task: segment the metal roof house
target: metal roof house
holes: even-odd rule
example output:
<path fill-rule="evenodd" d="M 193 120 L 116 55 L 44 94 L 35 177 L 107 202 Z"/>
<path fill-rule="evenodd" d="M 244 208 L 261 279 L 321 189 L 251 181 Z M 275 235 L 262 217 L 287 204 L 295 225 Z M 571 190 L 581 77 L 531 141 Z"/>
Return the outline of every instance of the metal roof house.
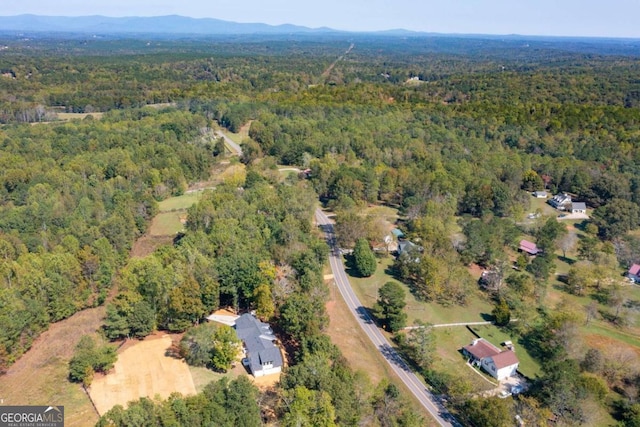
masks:
<path fill-rule="evenodd" d="M 269 325 L 260 321 L 251 314 L 245 313 L 237 319 L 234 327 L 238 336 L 243 342 L 246 356 L 243 360 L 243 364 L 248 367 L 252 375 L 258 377 L 281 372 L 283 364 L 282 355 L 279 348 L 274 343 L 276 338 Z"/>

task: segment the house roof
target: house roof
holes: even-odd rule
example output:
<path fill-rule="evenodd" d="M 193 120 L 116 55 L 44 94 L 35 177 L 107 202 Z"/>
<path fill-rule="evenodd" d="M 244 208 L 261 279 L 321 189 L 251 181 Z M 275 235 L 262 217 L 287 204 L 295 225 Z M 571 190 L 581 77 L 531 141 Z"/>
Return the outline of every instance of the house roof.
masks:
<path fill-rule="evenodd" d="M 523 239 L 523 240 L 520 241 L 520 247 L 519 245 L 520 250 L 521 250 L 530 254 L 535 255 L 541 251 L 538 249 L 536 244 Z"/>
<path fill-rule="evenodd" d="M 571 202 L 571 196 L 565 193 L 561 193 L 556 195 L 555 195 L 552 200 L 558 203 L 562 203 L 562 204 Z"/>
<path fill-rule="evenodd" d="M 492 356 L 491 357 L 497 369 L 501 369 L 506 367 L 515 365 L 519 363 L 519 361 L 514 352 L 510 350 L 505 350 L 496 355 Z"/>
<path fill-rule="evenodd" d="M 413 250 L 421 250 L 419 246 L 418 246 L 412 242 L 407 240 L 403 240 L 398 243 L 398 253 L 401 254 L 401 253 Z"/>
<path fill-rule="evenodd" d="M 572 209 L 575 210 L 586 210 L 586 204 L 583 202 L 573 202 L 572 205 Z"/>
<path fill-rule="evenodd" d="M 391 231 L 391 232 L 395 237 L 399 238 L 404 237 L 404 233 L 399 229 L 396 228 Z"/>
<path fill-rule="evenodd" d="M 245 313 L 236 320 L 235 328 L 238 336 L 244 343 L 252 373 L 261 370 L 264 363 L 272 363 L 274 368 L 283 366 L 283 362 L 280 351 L 273 343 L 276 338 L 269 325 L 261 322 L 249 313 Z"/>
<path fill-rule="evenodd" d="M 638 264 L 633 264 L 630 268 L 628 272 L 633 275 L 640 275 L 640 265 Z"/>
<path fill-rule="evenodd" d="M 476 359 L 481 360 L 487 357 L 494 356 L 500 354 L 500 350 L 492 344 L 482 338 L 480 338 L 475 340 L 470 344 L 463 348 Z"/>

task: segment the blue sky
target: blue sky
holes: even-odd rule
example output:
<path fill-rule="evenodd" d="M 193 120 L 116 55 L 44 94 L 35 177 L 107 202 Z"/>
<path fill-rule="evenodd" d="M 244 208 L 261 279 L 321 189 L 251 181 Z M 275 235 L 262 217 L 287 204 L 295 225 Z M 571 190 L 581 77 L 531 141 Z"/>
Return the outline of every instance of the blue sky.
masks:
<path fill-rule="evenodd" d="M 120 16 L 154 16 L 174 14 L 199 18 L 207 17 L 240 22 L 263 22 L 269 24 L 289 23 L 311 27 L 327 26 L 335 29 L 358 31 L 402 28 L 411 30 L 446 33 L 464 33 L 628 37 L 640 38 L 640 0 L 380 0 L 326 0 L 322 1 L 294 0 L 21 0 L 15 1 L 3 0 L 0 15 L 14 15 L 28 13 L 43 15 L 70 16 L 93 15 Z"/>

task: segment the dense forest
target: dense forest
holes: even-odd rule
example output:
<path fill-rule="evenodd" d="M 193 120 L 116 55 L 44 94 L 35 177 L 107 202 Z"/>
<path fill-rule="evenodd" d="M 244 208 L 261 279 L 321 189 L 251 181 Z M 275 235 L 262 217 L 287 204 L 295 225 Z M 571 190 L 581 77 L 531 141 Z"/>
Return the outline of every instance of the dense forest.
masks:
<path fill-rule="evenodd" d="M 389 230 L 361 212 L 376 204 L 396 209 L 408 240 L 418 243 L 421 250 L 399 256 L 392 264 L 393 275 L 420 301 L 464 310 L 476 293 L 494 306 L 493 318 L 522 342 L 543 368 L 525 394 L 510 399 L 480 398 L 466 384 L 438 370 L 434 339 L 425 328 L 394 335 L 394 341 L 434 390 L 450 397 L 449 408 L 467 425 L 512 425 L 516 413 L 526 424 L 593 425 L 592 413 L 602 410 L 619 425 L 640 425 L 640 365 L 593 347 L 576 349 L 578 328 L 596 318 L 625 335 L 638 337 L 638 302 L 616 285 L 620 275 L 640 259 L 640 83 L 638 47 L 610 41 L 368 37 L 273 38 L 156 41 L 5 38 L 0 63 L 0 248 L 0 372 L 9 368 L 48 326 L 90 306 L 107 305 L 102 333 L 106 339 L 142 338 L 157 330 L 186 332 L 219 306 L 251 311 L 278 326 L 279 337 L 292 351 L 290 364 L 275 391 L 263 393 L 242 378 L 212 383 L 196 397 L 175 395 L 164 401 L 147 399 L 107 412 L 98 425 L 131 425 L 145 419 L 148 425 L 202 425 L 215 419 L 220 425 L 343 425 L 418 426 L 424 422 L 393 382 L 371 385 L 363 372 L 355 372 L 326 334 L 328 289 L 322 278 L 328 248 L 311 221 L 318 202 L 336 213 L 338 241 L 343 249 L 356 247 L 360 276 L 372 276 L 377 265 L 359 256 L 383 241 Z M 185 232 L 144 258 L 130 258 L 133 241 L 147 231 L 161 201 L 184 193 L 192 183 L 208 179 L 212 166 L 225 157 L 205 136 L 218 125 L 234 132 L 249 126 L 240 161 L 246 165 L 246 175 L 208 191 L 188 211 Z M 579 238 L 554 218 L 533 212 L 531 191 L 566 192 L 589 207 L 591 219 L 575 225 Z M 373 313 L 394 332 L 404 327 L 404 290 L 392 282 L 382 290 Z M 273 178 L 276 164 L 307 168 L 309 174 L 284 180 Z M 533 258 L 517 254 L 518 242 L 523 236 L 534 240 L 543 253 Z M 480 287 L 469 266 L 492 272 Z M 555 273 L 568 254 L 576 254 L 567 272 Z M 552 301 L 546 296 L 557 287 L 566 296 Z M 66 121 L 63 113 L 86 113 L 85 118 Z"/>

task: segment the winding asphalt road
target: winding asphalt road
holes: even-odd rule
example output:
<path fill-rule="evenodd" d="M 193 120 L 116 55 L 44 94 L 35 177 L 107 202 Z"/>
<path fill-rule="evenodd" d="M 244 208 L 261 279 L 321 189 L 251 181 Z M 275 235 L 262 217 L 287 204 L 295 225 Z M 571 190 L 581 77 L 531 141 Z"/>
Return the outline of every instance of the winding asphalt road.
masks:
<path fill-rule="evenodd" d="M 316 212 L 316 222 L 325 233 L 327 241 L 331 249 L 331 253 L 329 259 L 335 282 L 339 289 L 347 305 L 366 334 L 383 356 L 393 370 L 440 426 L 461 426 L 456 420 L 425 386 L 413 372 L 403 359 L 388 342 L 375 324 L 369 313 L 362 305 L 356 296 L 351 287 L 342 262 L 341 255 L 337 246 L 332 222 L 327 215 L 318 208 Z"/>

